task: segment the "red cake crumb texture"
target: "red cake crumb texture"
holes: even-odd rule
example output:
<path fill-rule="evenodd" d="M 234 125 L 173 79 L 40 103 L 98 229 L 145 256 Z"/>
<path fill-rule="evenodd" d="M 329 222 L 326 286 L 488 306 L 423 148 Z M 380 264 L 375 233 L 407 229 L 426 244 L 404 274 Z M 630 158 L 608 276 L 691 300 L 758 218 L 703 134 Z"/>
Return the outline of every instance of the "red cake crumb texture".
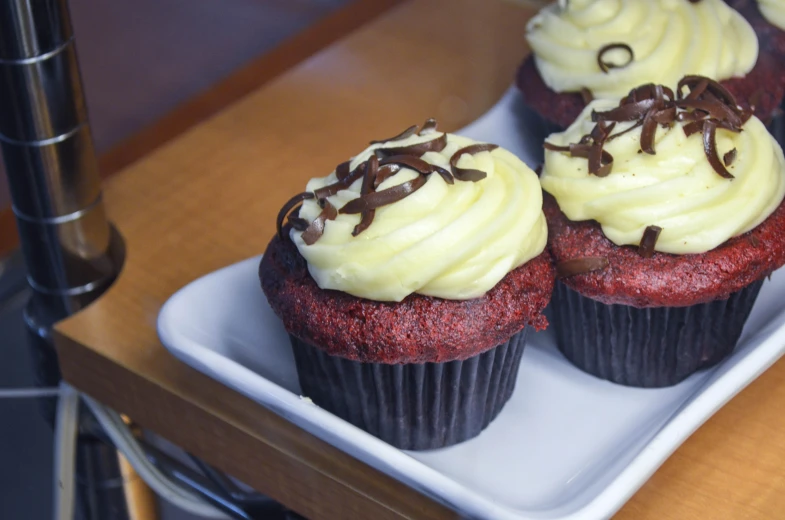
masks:
<path fill-rule="evenodd" d="M 619 304 L 637 307 L 688 306 L 726 298 L 731 294 L 768 275 L 785 263 L 785 203 L 781 204 L 764 222 L 749 232 L 731 239 L 713 250 L 699 254 L 675 255 L 655 252 L 651 258 L 643 258 L 636 247 L 617 246 L 607 239 L 596 221 L 571 222 L 561 211 L 555 199 L 549 194 L 544 195 L 544 209 L 549 227 L 549 247 L 557 265 L 567 260 L 589 257 L 604 257 L 608 259 L 608 268 L 565 278 L 561 282 L 582 294 L 606 304 Z"/>
<path fill-rule="evenodd" d="M 437 363 L 470 358 L 503 343 L 526 326 L 542 331 L 548 324 L 542 312 L 550 299 L 554 283 L 554 273 L 549 254 L 545 252 L 511 272 L 483 297 L 469 300 L 447 300 L 414 294 L 399 302 L 379 302 L 356 297 L 343 292 L 319 288 L 308 272 L 306 262 L 290 239 L 287 228 L 283 239 L 276 235 L 270 243 L 259 267 L 261 284 L 271 306 L 289 333 L 323 350 L 328 354 L 362 362 L 392 364 L 433 362 Z"/>
<path fill-rule="evenodd" d="M 755 67 L 743 78 L 733 78 L 719 82 L 734 95 L 741 106 L 746 108 L 755 105 L 755 116 L 766 122 L 778 107 L 785 95 L 785 66 L 780 62 L 785 58 L 761 51 Z M 546 85 L 536 66 L 533 55 L 530 55 L 519 68 L 516 83 L 523 95 L 525 103 L 545 119 L 565 128 L 572 124 L 586 105 L 581 93 L 558 93 Z"/>

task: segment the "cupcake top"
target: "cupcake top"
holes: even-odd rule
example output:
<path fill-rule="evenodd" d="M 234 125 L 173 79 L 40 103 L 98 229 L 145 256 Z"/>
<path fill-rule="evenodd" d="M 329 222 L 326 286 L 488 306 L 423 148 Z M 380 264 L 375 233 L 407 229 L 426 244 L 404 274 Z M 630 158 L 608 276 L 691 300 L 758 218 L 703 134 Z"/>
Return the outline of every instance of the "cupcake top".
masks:
<path fill-rule="evenodd" d="M 758 55 L 758 40 L 750 24 L 738 13 L 720 0 L 571 0 L 552 4 L 531 19 L 527 27 L 527 38 L 532 48 L 538 70 L 548 86 L 558 92 L 577 92 L 587 88 L 594 97 L 618 99 L 635 87 L 644 83 L 653 82 L 675 88 L 679 79 L 687 74 L 697 74 L 719 80 L 746 75 L 755 65 Z"/>
<path fill-rule="evenodd" d="M 762 13 L 767 20 L 773 25 L 785 31 L 785 0 L 759 0 L 759 6 Z"/>
<path fill-rule="evenodd" d="M 308 265 L 308 271 L 321 289 L 332 289 L 370 300 L 399 302 L 412 293 L 454 300 L 463 300 L 481 297 L 510 272 L 543 252 L 547 238 L 547 227 L 542 209 L 542 195 L 536 174 L 514 155 L 494 145 L 479 143 L 468 138 L 436 131 L 435 121 L 429 120 L 420 131 L 416 126 L 393 138 L 376 141 L 351 160 L 340 165 L 328 176 L 309 180 L 305 192 L 290 200 L 279 215 L 279 230 L 287 215 L 302 201 L 298 216 L 289 216 L 291 239 Z"/>
<path fill-rule="evenodd" d="M 555 197 L 562 212 L 572 221 L 596 220 L 601 226 L 603 234 L 615 244 L 639 246 L 642 254 L 650 256 L 655 251 L 677 254 L 703 253 L 757 226 L 779 206 L 785 195 L 785 161 L 782 150 L 760 120 L 739 108 L 733 96 L 719 84 L 707 78 L 690 76 L 680 80 L 676 93 L 663 86 L 648 85 L 635 89 L 619 103 L 600 100 L 593 101 L 565 132 L 551 135 L 546 142 L 545 164 L 541 178 L 543 189 Z"/>

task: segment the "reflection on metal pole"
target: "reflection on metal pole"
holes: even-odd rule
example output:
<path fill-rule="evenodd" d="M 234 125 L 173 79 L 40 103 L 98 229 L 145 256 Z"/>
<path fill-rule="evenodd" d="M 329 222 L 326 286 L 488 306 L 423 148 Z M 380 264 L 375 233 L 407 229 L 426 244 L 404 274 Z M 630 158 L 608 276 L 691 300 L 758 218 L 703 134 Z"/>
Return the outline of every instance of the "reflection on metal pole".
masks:
<path fill-rule="evenodd" d="M 32 348 L 38 362 L 40 383 L 50 386 L 58 384 L 59 371 L 50 336 L 51 328 L 55 322 L 79 310 L 97 298 L 112 282 L 118 274 L 124 254 L 121 238 L 107 221 L 101 197 L 100 182 L 79 71 L 67 0 L 1 0 L 0 5 L 0 142 L 32 295 L 25 313 Z M 93 440 L 83 438 L 78 450 L 78 464 L 84 491 L 79 495 L 91 519 L 116 520 L 128 518 L 122 492 L 108 493 L 106 482 L 121 478 L 116 452 Z M 48 414 L 51 422 L 54 413 L 51 408 Z"/>

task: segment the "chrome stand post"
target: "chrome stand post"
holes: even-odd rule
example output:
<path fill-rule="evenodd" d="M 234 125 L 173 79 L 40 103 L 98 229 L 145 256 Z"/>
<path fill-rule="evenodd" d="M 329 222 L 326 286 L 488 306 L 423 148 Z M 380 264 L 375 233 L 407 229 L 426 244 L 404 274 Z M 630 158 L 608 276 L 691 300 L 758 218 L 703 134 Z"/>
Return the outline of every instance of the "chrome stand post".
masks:
<path fill-rule="evenodd" d="M 0 142 L 32 295 L 25 313 L 33 354 L 38 362 L 40 383 L 48 386 L 58 384 L 60 376 L 50 334 L 55 322 L 79 310 L 94 300 L 112 283 L 119 271 L 124 253 L 121 239 L 107 221 L 101 196 L 100 181 L 87 114 L 67 0 L 1 0 L 0 5 Z M 122 520 L 128 518 L 125 505 L 116 493 L 104 493 L 105 481 L 119 478 L 116 452 L 85 438 L 78 450 L 83 492 L 79 496 L 87 519 Z M 51 407 L 47 413 L 51 422 L 54 413 Z"/>

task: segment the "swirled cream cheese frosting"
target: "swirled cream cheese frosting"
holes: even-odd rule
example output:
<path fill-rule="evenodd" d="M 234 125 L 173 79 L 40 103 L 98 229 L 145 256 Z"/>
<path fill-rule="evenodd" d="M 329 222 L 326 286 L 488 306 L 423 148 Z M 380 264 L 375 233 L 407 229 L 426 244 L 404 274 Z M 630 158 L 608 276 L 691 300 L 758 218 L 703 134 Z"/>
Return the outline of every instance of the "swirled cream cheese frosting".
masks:
<path fill-rule="evenodd" d="M 605 236 L 618 246 L 629 245 L 644 247 L 644 242 L 654 240 L 653 250 L 675 254 L 701 253 L 711 250 L 729 239 L 752 229 L 765 220 L 781 203 L 785 194 L 785 161 L 782 150 L 760 120 L 736 107 L 731 97 L 726 101 L 719 99 L 729 95 L 716 83 L 692 76 L 693 93 L 673 100 L 673 92 L 650 85 L 642 87 L 619 103 L 603 100 L 592 101 L 567 131 L 548 136 L 541 183 L 544 190 L 554 196 L 564 214 L 572 221 L 596 220 Z M 648 228 L 652 236 L 644 239 Z"/>
<path fill-rule="evenodd" d="M 294 217 L 290 237 L 307 263 L 309 272 L 320 288 L 337 290 L 377 301 L 400 301 L 413 293 L 448 299 L 470 299 L 482 296 L 509 272 L 543 252 L 547 239 L 547 228 L 542 208 L 542 195 L 537 175 L 510 152 L 493 145 L 483 145 L 465 137 L 437 132 L 433 123 L 429 121 L 418 134 L 415 127 L 392 140 L 374 143 L 328 176 L 309 180 L 298 217 Z M 314 240 L 314 228 L 321 234 Z"/>
<path fill-rule="evenodd" d="M 755 65 L 758 55 L 758 40 L 750 24 L 737 12 L 720 0 L 702 0 L 694 3 L 686 0 L 571 0 L 560 4 L 555 3 L 541 10 L 527 25 L 527 39 L 534 53 L 536 66 L 546 84 L 556 92 L 575 92 L 586 88 L 597 98 L 619 98 L 638 85 L 651 82 L 675 87 L 677 81 L 686 74 L 696 74 L 713 78 L 718 81 L 746 75 Z"/>
<path fill-rule="evenodd" d="M 760 9 L 765 18 L 772 24 L 785 31 L 785 0 L 758 0 Z"/>

